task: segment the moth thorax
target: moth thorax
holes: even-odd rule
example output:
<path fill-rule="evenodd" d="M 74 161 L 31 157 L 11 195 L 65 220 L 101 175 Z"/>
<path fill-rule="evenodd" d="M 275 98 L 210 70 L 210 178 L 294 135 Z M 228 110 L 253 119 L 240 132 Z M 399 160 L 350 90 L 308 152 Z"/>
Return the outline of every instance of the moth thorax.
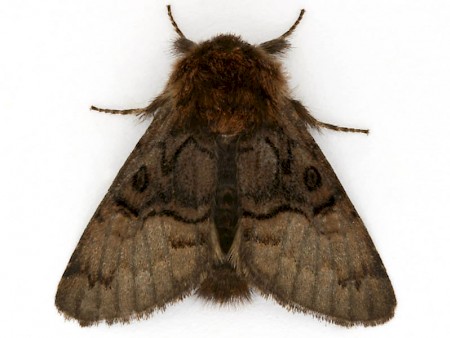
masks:
<path fill-rule="evenodd" d="M 180 60 L 176 65 L 169 84 L 177 111 L 181 114 L 184 122 L 188 121 L 205 126 L 213 133 L 222 134 L 236 134 L 258 126 L 275 118 L 280 104 L 286 96 L 286 81 L 281 70 L 281 65 L 276 59 L 259 48 L 251 45 L 232 35 L 222 35 L 201 44 L 189 55 Z"/>

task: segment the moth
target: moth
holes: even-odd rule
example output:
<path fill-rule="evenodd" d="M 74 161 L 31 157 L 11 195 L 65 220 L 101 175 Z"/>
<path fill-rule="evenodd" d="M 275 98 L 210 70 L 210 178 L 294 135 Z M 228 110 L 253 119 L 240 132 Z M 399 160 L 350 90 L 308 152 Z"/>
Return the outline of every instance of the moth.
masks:
<path fill-rule="evenodd" d="M 146 107 L 141 109 L 115 110 L 92 107 L 96 111 L 117 114 L 131 114 L 155 118 L 121 169 L 85 230 L 59 283 L 55 303 L 60 312 L 85 326 L 104 321 L 109 324 L 146 317 L 153 312 L 194 293 L 205 299 L 223 304 L 250 300 L 253 290 L 273 299 L 289 310 L 304 312 L 343 326 L 382 324 L 393 316 L 396 303 L 394 292 L 382 261 L 363 223 L 328 162 L 310 134 L 307 128 L 326 128 L 338 131 L 368 133 L 368 130 L 339 127 L 316 120 L 299 101 L 291 97 L 279 57 L 289 46 L 288 39 L 303 17 L 304 9 L 289 30 L 277 38 L 257 45 L 250 44 L 231 34 L 219 35 L 207 41 L 196 43 L 186 38 L 176 23 L 168 5 L 168 15 L 178 36 L 173 46 L 178 57 L 165 89 Z"/>

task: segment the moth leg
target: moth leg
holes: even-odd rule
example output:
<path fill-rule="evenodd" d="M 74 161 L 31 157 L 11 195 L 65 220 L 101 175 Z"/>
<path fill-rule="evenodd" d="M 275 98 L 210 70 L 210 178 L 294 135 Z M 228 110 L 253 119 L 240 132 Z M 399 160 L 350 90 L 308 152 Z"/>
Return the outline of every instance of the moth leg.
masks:
<path fill-rule="evenodd" d="M 368 129 L 349 128 L 347 127 L 338 126 L 320 121 L 313 117 L 301 103 L 297 100 L 290 100 L 295 110 L 302 119 L 310 126 L 317 129 L 325 128 L 337 131 L 346 132 L 350 132 L 370 134 Z"/>
<path fill-rule="evenodd" d="M 369 134 L 369 130 L 368 129 L 364 129 L 352 128 L 338 126 L 322 122 L 315 119 L 314 118 L 316 126 L 319 128 L 325 128 L 337 131 L 346 132 L 362 133 Z"/>
<path fill-rule="evenodd" d="M 91 106 L 90 109 L 96 111 L 113 114 L 117 114 L 128 115 L 132 114 L 136 115 L 140 115 L 144 113 L 145 113 L 146 109 L 144 108 L 133 109 L 119 110 L 109 109 L 99 108 L 95 106 Z"/>
<path fill-rule="evenodd" d="M 167 99 L 162 96 L 164 95 L 159 95 L 158 97 L 153 100 L 151 104 L 144 108 L 143 108 L 120 110 L 109 109 L 99 108 L 95 106 L 91 106 L 90 109 L 93 110 L 106 113 L 115 114 L 129 115 L 146 116 L 153 114 L 153 113 L 167 102 Z"/>

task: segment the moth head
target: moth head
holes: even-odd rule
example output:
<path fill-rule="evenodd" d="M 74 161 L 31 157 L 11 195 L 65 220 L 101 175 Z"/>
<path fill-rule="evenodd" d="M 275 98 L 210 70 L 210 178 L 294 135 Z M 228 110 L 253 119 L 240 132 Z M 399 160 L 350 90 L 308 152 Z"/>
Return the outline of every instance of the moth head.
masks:
<path fill-rule="evenodd" d="M 222 134 L 237 134 L 259 126 L 266 123 L 274 122 L 288 96 L 287 81 L 280 62 L 274 55 L 284 52 L 289 46 L 288 38 L 300 21 L 304 12 L 303 10 L 297 20 L 287 32 L 277 38 L 258 45 L 249 44 L 238 36 L 230 34 L 221 34 L 203 42 L 196 43 L 186 38 L 177 25 L 168 6 L 168 14 L 173 26 L 179 37 L 175 42 L 174 49 L 180 56 L 174 66 L 173 72 L 169 80 L 167 90 L 172 102 L 179 113 L 183 117 L 181 123 L 187 125 L 199 125 L 204 126 L 212 132 Z"/>
<path fill-rule="evenodd" d="M 280 54 L 285 52 L 290 46 L 288 39 L 289 37 L 294 31 L 300 22 L 306 10 L 302 9 L 297 19 L 291 27 L 283 34 L 275 39 L 269 40 L 258 45 L 258 47 L 265 51 L 266 53 L 271 54 Z M 187 54 L 192 51 L 195 50 L 198 44 L 186 38 L 185 36 L 179 28 L 176 22 L 173 17 L 171 10 L 171 6 L 167 5 L 168 15 L 173 26 L 175 30 L 179 36 L 174 42 L 173 46 L 175 53 L 180 54 Z"/>

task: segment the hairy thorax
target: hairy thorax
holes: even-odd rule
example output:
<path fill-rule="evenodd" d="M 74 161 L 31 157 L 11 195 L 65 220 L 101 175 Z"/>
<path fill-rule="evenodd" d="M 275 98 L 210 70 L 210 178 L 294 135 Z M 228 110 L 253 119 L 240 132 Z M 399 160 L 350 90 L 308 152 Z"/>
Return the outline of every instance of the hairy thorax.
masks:
<path fill-rule="evenodd" d="M 173 74 L 169 81 L 168 88 L 171 92 L 174 103 L 175 109 L 181 113 L 180 125 L 190 128 L 198 126 L 218 134 L 236 134 L 248 131 L 263 124 L 271 124 L 275 119 L 284 102 L 286 95 L 286 81 L 279 64 L 273 57 L 233 35 L 221 35 L 202 44 L 177 63 Z"/>

